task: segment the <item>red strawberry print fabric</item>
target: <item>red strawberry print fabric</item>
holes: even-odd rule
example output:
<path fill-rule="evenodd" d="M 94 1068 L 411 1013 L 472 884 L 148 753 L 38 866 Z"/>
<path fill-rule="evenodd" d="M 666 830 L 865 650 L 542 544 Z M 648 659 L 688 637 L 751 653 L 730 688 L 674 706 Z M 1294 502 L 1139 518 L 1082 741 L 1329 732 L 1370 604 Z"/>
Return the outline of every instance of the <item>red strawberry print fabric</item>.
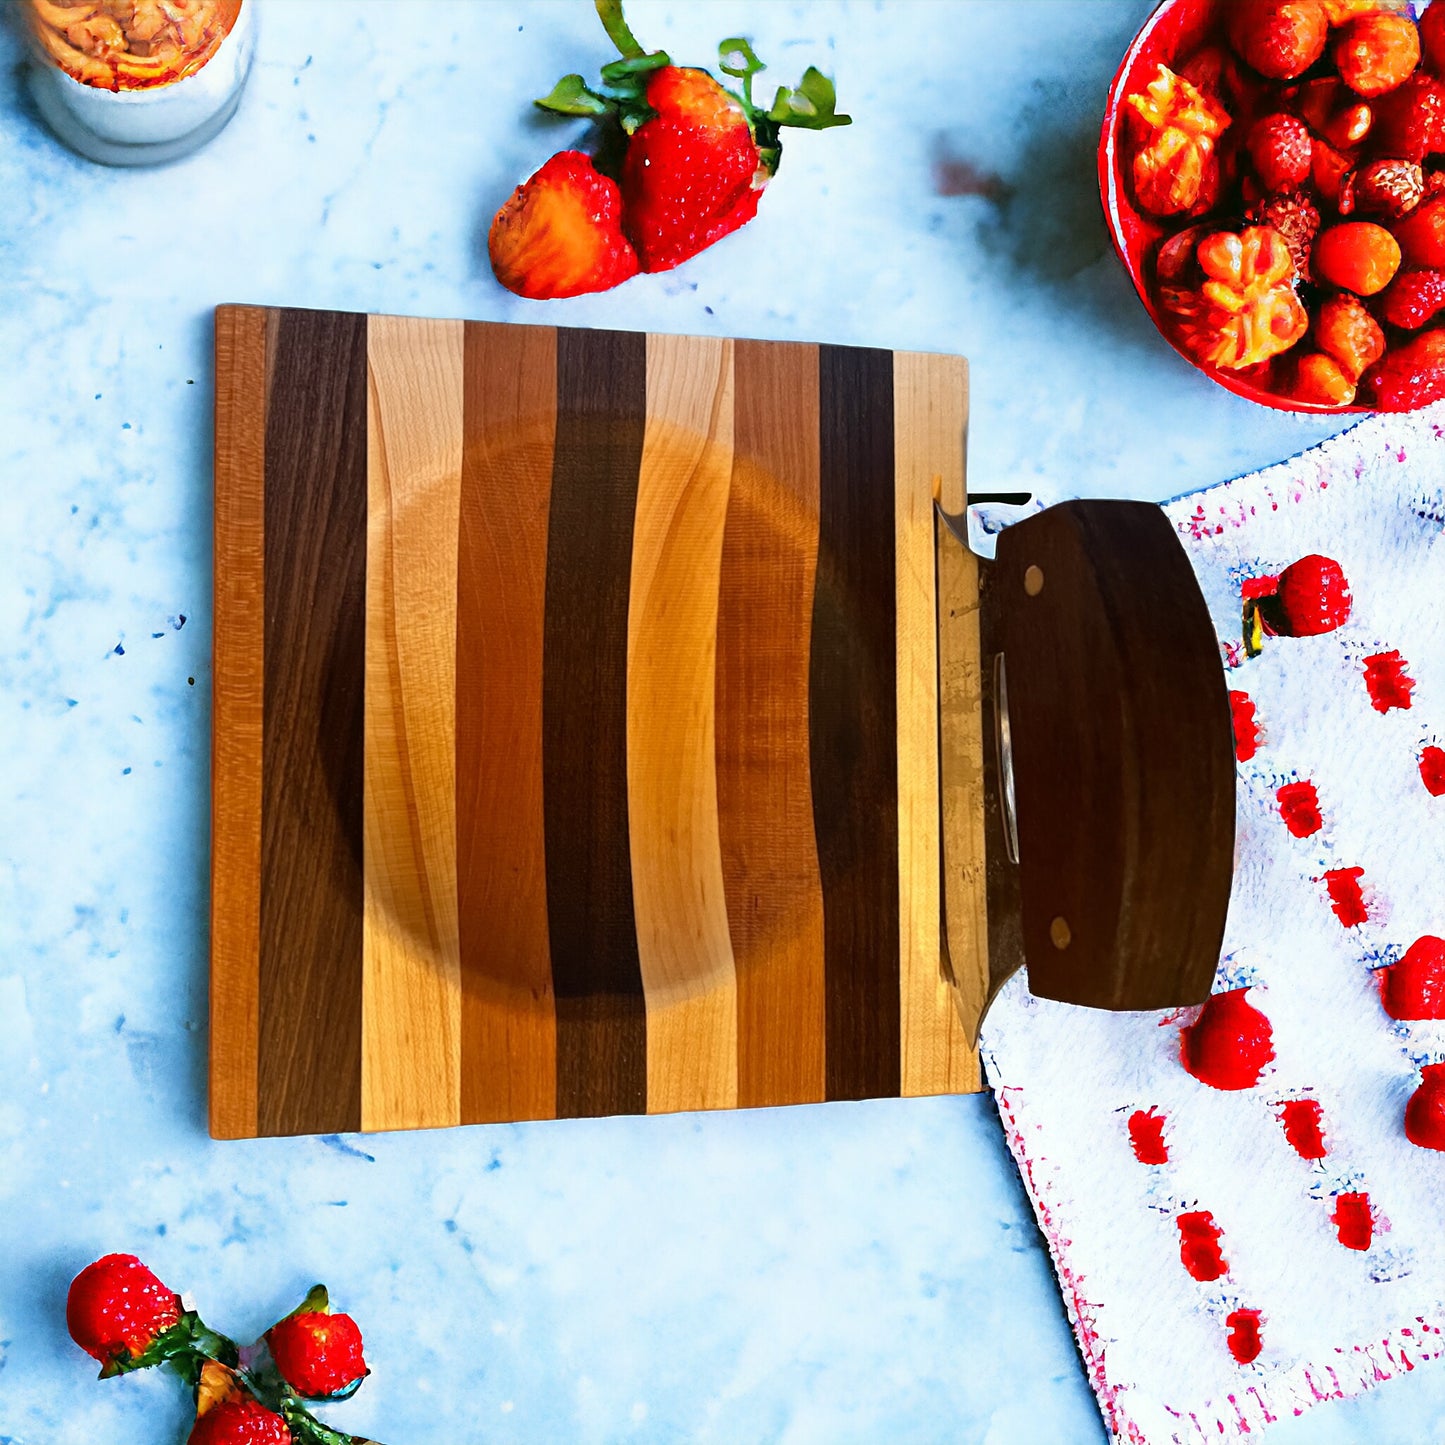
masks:
<path fill-rule="evenodd" d="M 1007 1135 L 1052 1253 L 1086 1365 L 1113 1437 L 1137 1445 L 1194 1445 L 1261 1435 L 1273 1423 L 1445 1357 L 1445 993 L 1445 501 L 1445 404 L 1409 416 L 1374 419 L 1283 465 L 1168 505 L 1214 619 L 1230 690 L 1238 765 L 1236 869 L 1223 955 L 1211 1004 L 1171 1014 L 1112 1014 L 1035 1000 L 1016 977 L 987 1017 L 981 1047 Z"/>

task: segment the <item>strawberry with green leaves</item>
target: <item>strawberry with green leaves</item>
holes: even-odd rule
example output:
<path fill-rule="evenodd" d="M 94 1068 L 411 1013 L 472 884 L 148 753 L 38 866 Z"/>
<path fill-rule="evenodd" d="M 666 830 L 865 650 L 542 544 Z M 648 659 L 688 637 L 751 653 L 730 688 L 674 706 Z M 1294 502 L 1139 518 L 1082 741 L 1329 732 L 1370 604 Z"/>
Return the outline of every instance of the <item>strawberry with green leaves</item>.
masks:
<path fill-rule="evenodd" d="M 639 268 L 650 273 L 674 267 L 750 221 L 780 161 L 784 128 L 823 129 L 849 124 L 851 117 L 837 113 L 833 82 L 810 66 L 796 87 L 778 87 L 770 105 L 753 100 L 753 77 L 766 68 L 743 37 L 725 40 L 719 47 L 719 70 L 738 84 L 731 90 L 706 70 L 676 66 L 664 51 L 646 51 L 627 26 L 620 0 L 594 0 L 599 15 L 621 58 L 603 67 L 596 88 L 578 74 L 567 75 L 536 105 L 555 114 L 595 118 L 606 127 L 594 167 L 575 151 L 554 158 L 516 192 L 493 223 L 489 246 L 497 279 L 519 295 L 540 298 L 574 295 L 615 286 Z M 620 178 L 620 229 L 608 175 Z"/>
<path fill-rule="evenodd" d="M 209 1327 L 137 1257 L 114 1253 L 89 1264 L 72 1282 L 67 1301 L 67 1325 L 74 1341 L 103 1365 L 102 1377 L 165 1365 L 195 1392 L 197 1409 L 188 1445 L 375 1445 L 315 1420 L 302 1398 L 337 1400 L 351 1396 L 367 1375 L 358 1327 L 348 1315 L 331 1312 L 325 1286 L 315 1285 L 299 1308 L 267 1332 L 266 1340 L 244 1349 Z"/>
<path fill-rule="evenodd" d="M 344 1399 L 355 1393 L 368 1373 L 359 1326 L 347 1313 L 332 1313 L 326 1288 L 319 1284 L 310 1291 L 300 1307 L 267 1331 L 266 1340 L 279 1375 L 299 1396 L 309 1399 Z"/>

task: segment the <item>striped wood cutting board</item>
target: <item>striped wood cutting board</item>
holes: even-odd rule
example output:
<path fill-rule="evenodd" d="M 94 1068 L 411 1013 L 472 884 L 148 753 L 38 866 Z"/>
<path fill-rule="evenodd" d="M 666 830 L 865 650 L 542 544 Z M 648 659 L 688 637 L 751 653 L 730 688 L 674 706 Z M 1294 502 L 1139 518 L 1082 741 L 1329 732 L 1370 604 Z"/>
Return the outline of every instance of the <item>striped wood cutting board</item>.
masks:
<path fill-rule="evenodd" d="M 940 819 L 934 490 L 961 506 L 967 369 L 960 358 L 846 348 L 224 306 L 217 311 L 211 1133 L 237 1137 L 930 1094 L 979 1088 L 976 1057 L 959 1022 L 940 940 Z M 963 613 L 945 681 L 977 716 L 977 586 L 972 559 L 954 545 L 946 587 Z M 982 991 L 983 948 L 958 983 Z"/>

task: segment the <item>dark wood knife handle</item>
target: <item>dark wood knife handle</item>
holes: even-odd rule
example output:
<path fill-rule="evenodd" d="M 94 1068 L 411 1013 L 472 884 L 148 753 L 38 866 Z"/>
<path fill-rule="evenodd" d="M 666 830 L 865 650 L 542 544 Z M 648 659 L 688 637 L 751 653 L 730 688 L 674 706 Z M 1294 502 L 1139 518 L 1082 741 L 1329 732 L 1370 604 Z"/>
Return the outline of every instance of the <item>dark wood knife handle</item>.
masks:
<path fill-rule="evenodd" d="M 1019 904 L 1030 991 L 1046 998 L 1110 1009 L 1148 1010 L 1202 1003 L 1210 992 L 1222 940 L 1233 872 L 1235 765 L 1226 681 L 1214 627 L 1183 547 L 1164 513 L 1153 504 L 1118 501 L 1076 501 L 1055 505 L 1001 532 L 990 583 L 994 639 L 1005 656 L 1019 855 Z"/>

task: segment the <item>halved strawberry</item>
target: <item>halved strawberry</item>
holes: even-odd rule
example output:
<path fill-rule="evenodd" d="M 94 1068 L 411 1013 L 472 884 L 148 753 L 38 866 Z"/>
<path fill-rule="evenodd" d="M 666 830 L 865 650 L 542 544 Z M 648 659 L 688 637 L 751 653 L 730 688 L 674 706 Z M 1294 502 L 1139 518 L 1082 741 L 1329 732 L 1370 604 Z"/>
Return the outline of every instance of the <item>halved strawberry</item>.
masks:
<path fill-rule="evenodd" d="M 497 279 L 512 292 L 533 299 L 559 298 L 610 289 L 638 272 L 638 258 L 621 227 L 622 199 L 617 184 L 597 171 L 589 157 L 574 150 L 553 155 L 529 180 L 518 187 L 493 220 L 488 239 L 489 254 Z"/>

